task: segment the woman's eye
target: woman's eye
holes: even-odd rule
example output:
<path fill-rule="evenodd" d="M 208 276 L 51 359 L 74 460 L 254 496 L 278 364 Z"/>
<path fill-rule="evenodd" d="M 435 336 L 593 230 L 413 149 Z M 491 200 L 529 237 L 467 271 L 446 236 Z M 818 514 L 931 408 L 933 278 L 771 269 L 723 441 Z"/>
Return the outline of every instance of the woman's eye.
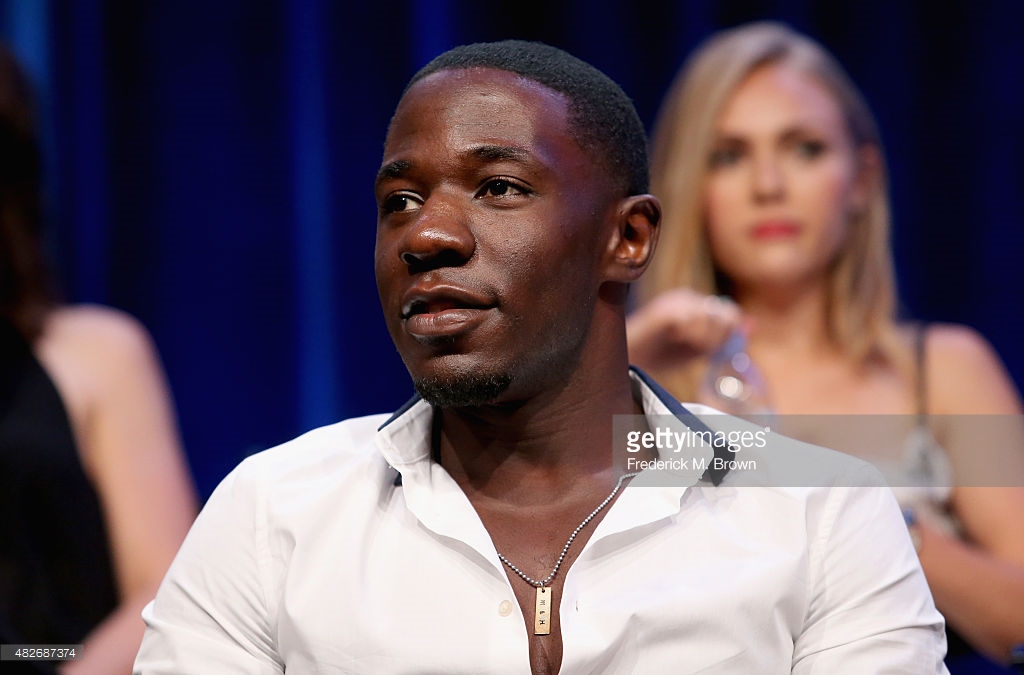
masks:
<path fill-rule="evenodd" d="M 419 201 L 409 195 L 403 194 L 396 194 L 390 196 L 385 199 L 382 205 L 382 211 L 385 213 L 392 213 L 415 210 L 420 206 Z"/>
<path fill-rule="evenodd" d="M 813 159 L 818 157 L 823 154 L 826 148 L 824 142 L 813 140 L 806 140 L 798 143 L 796 149 L 799 156 L 804 159 Z"/>
<path fill-rule="evenodd" d="M 741 155 L 740 151 L 735 148 L 723 148 L 712 151 L 709 160 L 709 167 L 713 169 L 716 168 L 722 168 L 732 166 L 739 162 Z"/>

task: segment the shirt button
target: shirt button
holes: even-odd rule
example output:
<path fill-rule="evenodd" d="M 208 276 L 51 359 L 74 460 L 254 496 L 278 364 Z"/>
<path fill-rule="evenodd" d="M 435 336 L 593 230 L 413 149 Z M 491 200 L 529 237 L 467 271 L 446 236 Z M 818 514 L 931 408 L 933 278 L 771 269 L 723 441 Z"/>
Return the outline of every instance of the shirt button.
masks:
<path fill-rule="evenodd" d="M 512 603 L 507 600 L 503 600 L 498 607 L 498 612 L 500 616 L 505 617 L 509 616 L 512 611 Z"/>

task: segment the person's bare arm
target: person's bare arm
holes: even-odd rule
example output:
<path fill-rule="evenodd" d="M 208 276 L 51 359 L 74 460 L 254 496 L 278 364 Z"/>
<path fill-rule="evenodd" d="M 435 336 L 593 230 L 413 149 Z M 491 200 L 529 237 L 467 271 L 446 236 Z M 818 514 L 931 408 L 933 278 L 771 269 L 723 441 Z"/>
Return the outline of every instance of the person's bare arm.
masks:
<path fill-rule="evenodd" d="M 938 607 L 953 627 L 987 655 L 1005 662 L 1013 645 L 1024 642 L 1024 518 L 1024 429 L 1021 425 L 1021 400 L 997 355 L 982 337 L 968 328 L 942 325 L 929 331 L 927 356 L 928 392 L 933 412 L 944 413 L 937 419 L 941 441 L 949 454 L 957 483 L 952 494 L 953 511 L 964 527 L 967 542 L 946 535 L 922 520 L 920 558 Z"/>
<path fill-rule="evenodd" d="M 81 659 L 66 663 L 62 672 L 68 675 L 129 673 L 144 630 L 141 609 L 152 597 L 195 516 L 198 503 L 178 435 L 172 401 L 156 351 L 147 332 L 136 320 L 122 313 L 99 307 L 79 307 L 57 310 L 49 322 L 39 349 L 40 356 L 67 401 L 86 472 L 93 482 L 100 499 L 110 539 L 120 605 L 85 638 Z"/>

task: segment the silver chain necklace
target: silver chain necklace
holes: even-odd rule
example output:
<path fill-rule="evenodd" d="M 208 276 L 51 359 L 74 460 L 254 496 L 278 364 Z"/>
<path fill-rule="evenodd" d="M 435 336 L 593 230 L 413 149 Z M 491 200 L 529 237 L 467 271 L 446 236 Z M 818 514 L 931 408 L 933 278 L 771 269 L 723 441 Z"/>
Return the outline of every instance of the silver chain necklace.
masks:
<path fill-rule="evenodd" d="M 572 532 L 564 546 L 550 574 L 542 580 L 536 580 L 528 576 L 498 551 L 498 557 L 505 565 L 525 581 L 537 589 L 534 635 L 545 635 L 550 634 L 550 609 L 552 600 L 551 591 L 548 585 L 555 577 L 561 566 L 571 545 L 580 532 L 613 500 L 625 480 L 637 476 L 637 472 L 625 474 L 619 478 L 613 490 Z"/>

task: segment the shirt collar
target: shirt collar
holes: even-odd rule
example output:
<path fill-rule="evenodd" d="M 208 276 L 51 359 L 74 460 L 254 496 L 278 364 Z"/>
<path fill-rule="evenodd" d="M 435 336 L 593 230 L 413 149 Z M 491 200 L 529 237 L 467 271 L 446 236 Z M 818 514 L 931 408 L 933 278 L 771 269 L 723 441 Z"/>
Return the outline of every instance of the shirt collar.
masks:
<path fill-rule="evenodd" d="M 377 446 L 390 465 L 401 471 L 401 467 L 430 460 L 433 417 L 433 407 L 415 394 L 378 428 L 376 438 Z M 629 373 L 633 386 L 634 397 L 639 401 L 646 416 L 673 415 L 687 427 L 697 432 L 710 431 L 708 427 L 695 415 L 673 397 L 662 387 L 639 368 L 631 365 Z M 705 475 L 716 485 L 722 480 L 723 475 Z"/>

